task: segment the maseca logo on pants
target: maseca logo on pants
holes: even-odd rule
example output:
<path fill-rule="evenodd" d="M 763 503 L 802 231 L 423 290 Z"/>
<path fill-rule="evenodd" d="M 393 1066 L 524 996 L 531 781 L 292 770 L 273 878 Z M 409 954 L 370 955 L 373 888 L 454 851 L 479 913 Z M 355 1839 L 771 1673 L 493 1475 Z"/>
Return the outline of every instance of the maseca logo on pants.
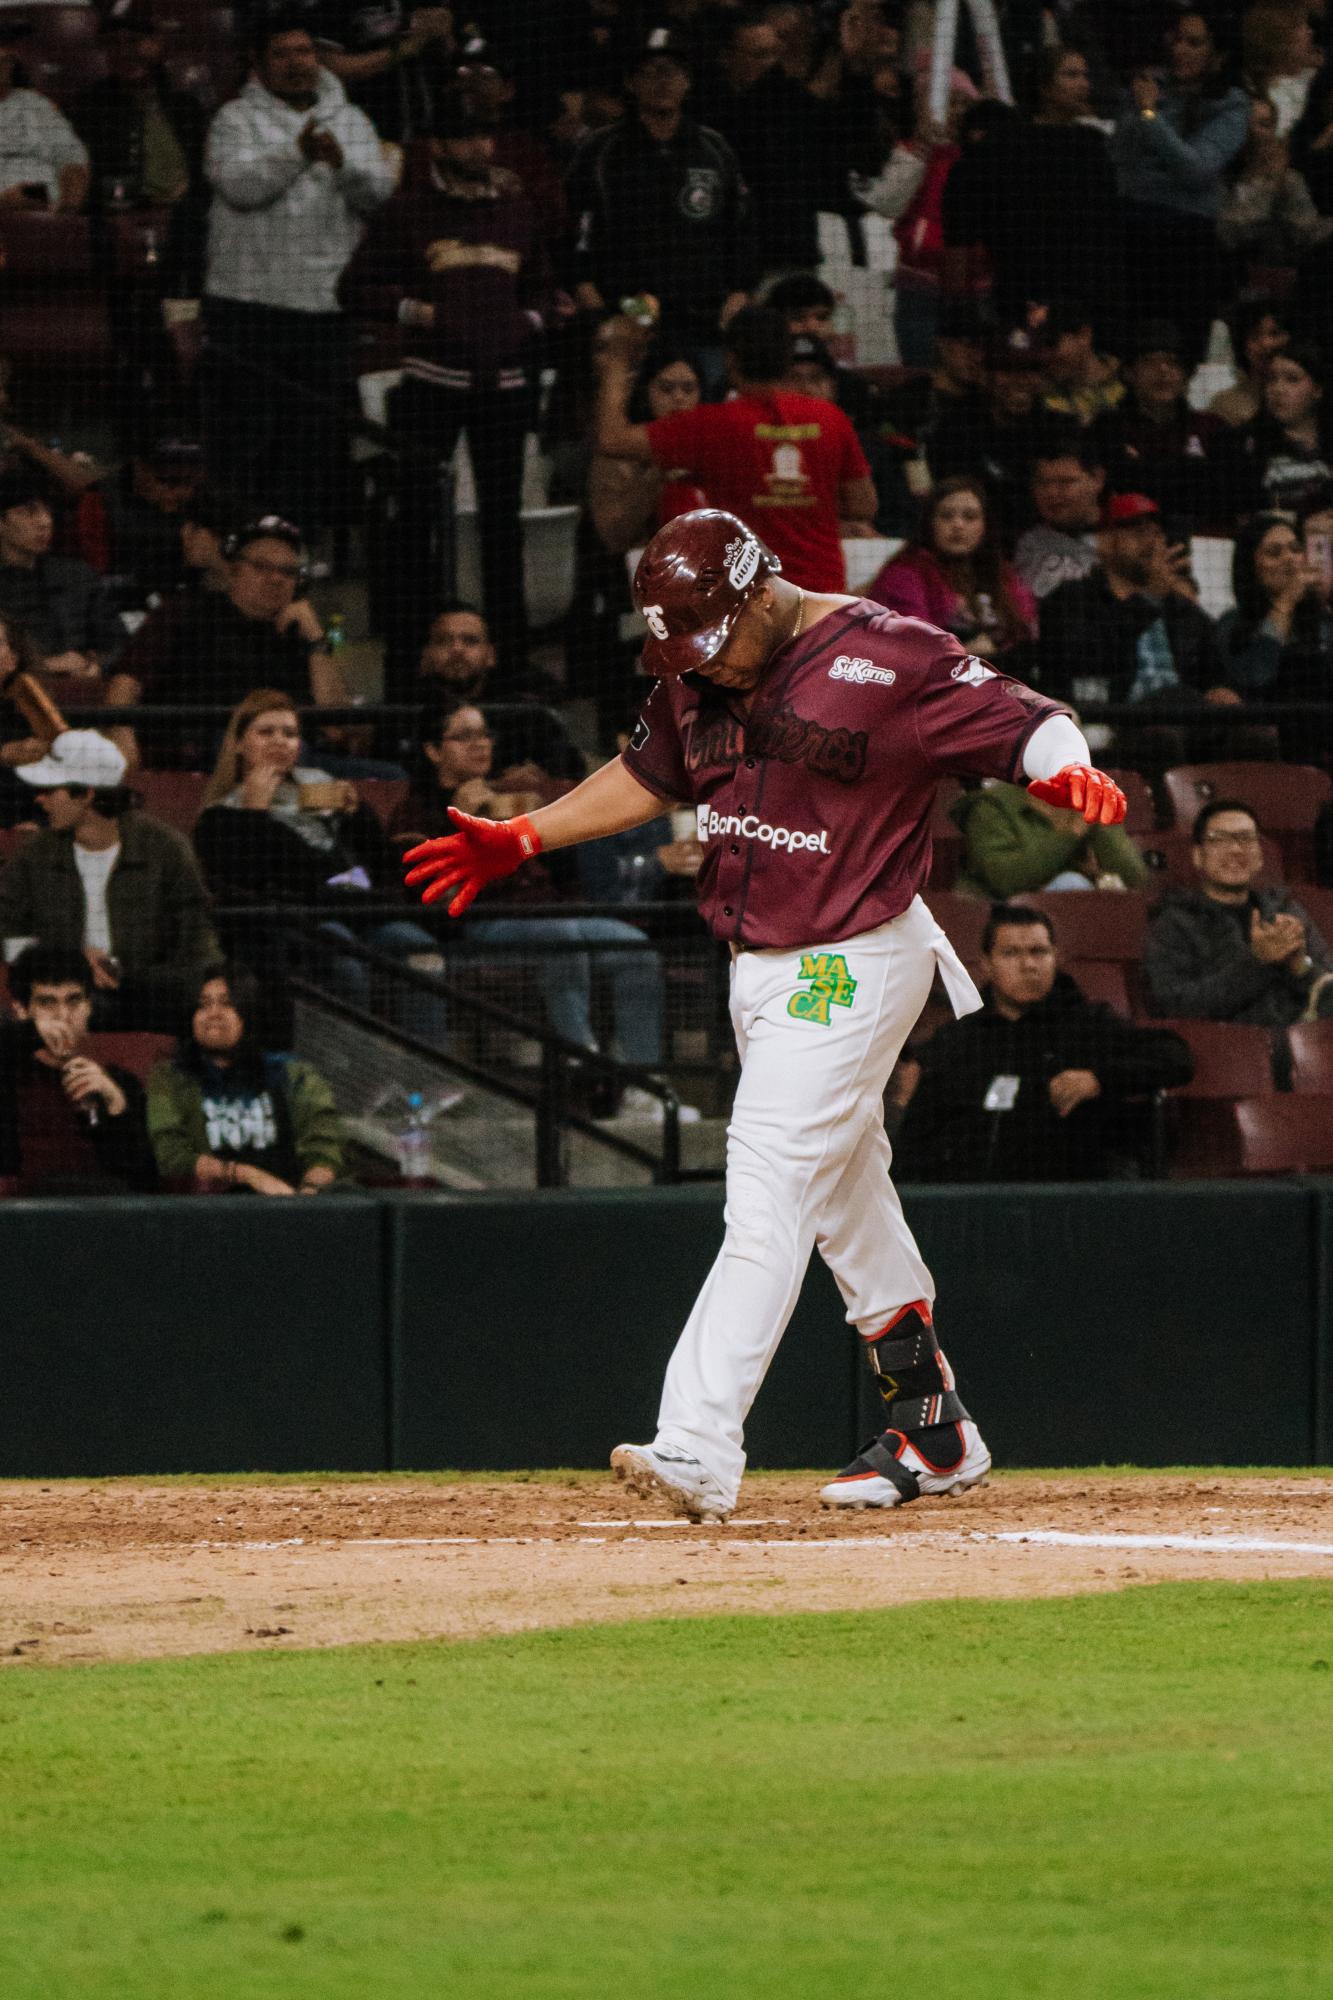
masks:
<path fill-rule="evenodd" d="M 811 852 L 826 856 L 830 853 L 827 829 L 818 834 L 776 826 L 762 821 L 755 815 L 742 816 L 722 814 L 707 804 L 697 807 L 697 829 L 699 842 L 706 843 L 710 837 L 735 836 L 757 840 L 777 850 L 785 850 L 793 853 Z"/>

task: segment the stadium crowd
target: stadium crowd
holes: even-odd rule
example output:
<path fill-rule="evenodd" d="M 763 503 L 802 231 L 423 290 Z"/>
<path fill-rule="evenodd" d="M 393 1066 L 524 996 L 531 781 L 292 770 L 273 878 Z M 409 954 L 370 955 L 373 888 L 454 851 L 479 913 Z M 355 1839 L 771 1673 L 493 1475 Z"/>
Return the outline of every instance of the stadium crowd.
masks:
<path fill-rule="evenodd" d="M 931 0 L 481 0 L 458 6 L 46 0 L 0 7 L 0 693 L 41 692 L 0 708 L 0 928 L 10 1012 L 0 1023 L 0 1191 L 161 1187 L 313 1193 L 345 1184 L 349 1163 L 329 1082 L 291 1054 L 286 982 L 297 974 L 427 1050 L 455 1045 L 450 965 L 492 982 L 568 1042 L 659 1073 L 674 1061 L 675 954 L 712 955 L 687 913 L 701 848 L 683 820 L 530 865 L 458 927 L 403 900 L 398 855 L 458 806 L 500 817 L 552 799 L 623 741 L 639 703 L 627 562 L 666 518 L 710 503 L 754 525 L 802 587 L 858 590 L 1068 703 L 1132 794 L 1128 827 L 1093 830 L 1010 785 L 961 788 L 938 804 L 932 896 L 987 995 L 982 1014 L 943 1027 L 929 1009 L 890 1089 L 905 1177 L 1091 1178 L 1201 1163 L 1219 1103 L 1333 1090 L 1333 11 L 1320 0 L 1010 0 L 962 9 L 952 62 L 940 61 Z M 661 1102 L 643 1089 L 597 1094 L 586 1109 L 651 1118 Z"/>

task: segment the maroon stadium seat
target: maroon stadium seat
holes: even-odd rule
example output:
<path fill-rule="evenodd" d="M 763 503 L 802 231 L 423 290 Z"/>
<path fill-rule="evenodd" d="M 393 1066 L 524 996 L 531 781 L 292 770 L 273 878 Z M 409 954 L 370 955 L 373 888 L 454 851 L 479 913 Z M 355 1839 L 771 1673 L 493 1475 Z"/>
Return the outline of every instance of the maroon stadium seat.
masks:
<path fill-rule="evenodd" d="M 1293 885 L 1292 894 L 1302 905 L 1325 941 L 1333 947 L 1333 888 L 1319 886 L 1306 882 L 1298 882 Z"/>
<path fill-rule="evenodd" d="M 1091 1004 L 1105 1003 L 1120 1014 L 1129 1016 L 1131 1008 L 1124 965 L 1113 959 L 1089 959 L 1069 961 L 1064 967 Z"/>
<path fill-rule="evenodd" d="M 1147 921 L 1148 897 L 1138 892 L 1067 892 L 1042 892 L 1015 899 L 1042 911 L 1051 921 L 1057 946 L 1064 959 L 1112 959 L 1137 962 L 1140 958 Z"/>
<path fill-rule="evenodd" d="M 1333 783 L 1327 773 L 1313 766 L 1252 761 L 1239 761 L 1176 766 L 1164 774 L 1164 785 L 1178 825 L 1188 832 L 1197 811 L 1212 798 L 1227 797 L 1243 799 L 1252 807 L 1264 830 L 1277 832 L 1311 829 L 1320 807 L 1333 795 Z"/>
<path fill-rule="evenodd" d="M 202 808 L 204 791 L 209 779 L 203 772 L 139 770 L 128 781 L 141 798 L 144 812 L 189 836 Z"/>
<path fill-rule="evenodd" d="M 146 1032 L 120 1031 L 101 1031 L 90 1034 L 87 1039 L 87 1049 L 90 1056 L 101 1065 L 114 1065 L 129 1072 L 145 1083 L 153 1067 L 172 1053 L 175 1043 L 171 1035 Z"/>
<path fill-rule="evenodd" d="M 1299 1023 L 1286 1030 L 1292 1065 L 1292 1090 L 1302 1095 L 1317 1095 L 1333 1098 L 1333 1020 L 1322 1020 L 1310 1023 Z"/>
<path fill-rule="evenodd" d="M 1252 808 L 1263 831 L 1277 839 L 1290 874 L 1310 873 L 1313 856 L 1313 826 L 1321 806 L 1333 795 L 1333 782 L 1326 771 L 1308 765 L 1237 761 L 1229 763 L 1183 765 L 1165 772 L 1164 783 L 1178 826 L 1187 832 L 1199 808 L 1213 798 L 1227 797 L 1243 800 Z"/>
<path fill-rule="evenodd" d="M 1153 1021 L 1152 1026 L 1170 1028 L 1188 1043 L 1195 1063 L 1192 1081 L 1169 1092 L 1168 1111 L 1170 1174 L 1175 1179 L 1213 1178 L 1240 1172 L 1240 1157 L 1233 1108 L 1238 1098 L 1257 1100 L 1274 1095 L 1271 1031 L 1255 1025 L 1177 1019 Z"/>
<path fill-rule="evenodd" d="M 1152 1026 L 1171 1029 L 1189 1044 L 1195 1065 L 1193 1081 L 1174 1090 L 1172 1096 L 1199 1099 L 1228 1099 L 1269 1095 L 1274 1091 L 1271 1032 L 1265 1027 L 1249 1024 L 1179 1019 L 1154 1019 Z"/>
<path fill-rule="evenodd" d="M 1137 771 L 1121 768 L 1109 768 L 1108 773 L 1120 786 L 1126 795 L 1127 805 L 1126 831 L 1133 835 L 1148 834 L 1157 826 L 1156 808 L 1151 789 L 1146 780 Z"/>
<path fill-rule="evenodd" d="M 944 890 L 930 889 L 926 898 L 930 910 L 961 957 L 968 962 L 975 961 L 980 952 L 982 934 L 989 912 L 989 906 L 985 901 Z"/>
<path fill-rule="evenodd" d="M 376 814 L 382 826 L 386 829 L 393 814 L 409 792 L 406 779 L 357 779 L 354 786 L 362 803 L 370 807 Z"/>
<path fill-rule="evenodd" d="M 1247 1174 L 1318 1173 L 1333 1171 L 1333 1096 L 1292 1096 L 1280 1098 L 1240 1100 L 1231 1107 L 1237 1132 L 1240 1171 Z"/>
<path fill-rule="evenodd" d="M 91 228 L 87 217 L 72 215 L 37 216 L 19 212 L 0 214 L 0 267 L 3 271 L 3 287 L 0 291 L 0 352 L 30 372 L 65 375 L 73 368 L 104 368 L 111 360 L 112 346 L 104 283 L 96 268 Z"/>

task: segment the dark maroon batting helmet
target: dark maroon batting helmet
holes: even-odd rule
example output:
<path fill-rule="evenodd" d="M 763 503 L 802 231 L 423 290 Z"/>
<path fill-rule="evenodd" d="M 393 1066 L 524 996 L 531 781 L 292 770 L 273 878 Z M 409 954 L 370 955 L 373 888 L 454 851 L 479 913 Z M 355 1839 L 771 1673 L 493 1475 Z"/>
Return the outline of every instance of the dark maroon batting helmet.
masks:
<path fill-rule="evenodd" d="M 724 646 L 746 601 L 782 566 L 770 549 L 736 516 L 718 509 L 701 509 L 682 514 L 661 528 L 645 549 L 635 572 L 632 596 L 649 629 L 642 656 L 644 668 L 659 676 L 679 674 L 709 662 Z"/>

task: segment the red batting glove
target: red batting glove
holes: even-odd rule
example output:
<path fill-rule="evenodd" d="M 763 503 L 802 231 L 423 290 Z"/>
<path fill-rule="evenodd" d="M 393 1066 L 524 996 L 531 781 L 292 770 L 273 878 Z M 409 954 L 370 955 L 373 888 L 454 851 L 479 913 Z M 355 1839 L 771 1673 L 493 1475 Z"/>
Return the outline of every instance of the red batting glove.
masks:
<path fill-rule="evenodd" d="M 1127 813 L 1127 800 L 1121 788 L 1105 773 L 1093 767 L 1072 764 L 1061 768 L 1051 779 L 1031 781 L 1027 788 L 1031 794 L 1049 804 L 1078 811 L 1089 824 L 1111 825 L 1123 821 Z"/>
<path fill-rule="evenodd" d="M 403 856 L 405 864 L 416 863 L 404 877 L 408 888 L 427 882 L 420 901 L 426 905 L 458 891 L 449 904 L 449 915 L 460 917 L 486 883 L 513 873 L 523 862 L 541 852 L 541 838 L 527 816 L 497 821 L 476 817 L 450 807 L 447 813 L 459 831 L 418 844 Z"/>

